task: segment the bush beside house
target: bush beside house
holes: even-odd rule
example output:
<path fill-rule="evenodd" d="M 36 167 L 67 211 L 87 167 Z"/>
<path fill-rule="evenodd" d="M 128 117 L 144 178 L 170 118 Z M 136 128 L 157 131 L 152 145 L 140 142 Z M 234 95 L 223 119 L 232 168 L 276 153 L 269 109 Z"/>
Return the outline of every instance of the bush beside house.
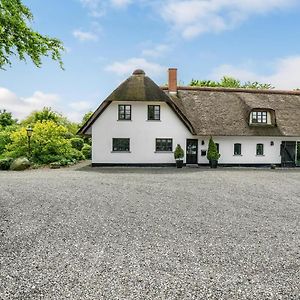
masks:
<path fill-rule="evenodd" d="M 7 118 L 12 116 L 5 111 L 5 122 L 0 123 L 0 170 L 7 170 L 11 168 L 15 168 L 14 164 L 20 163 L 19 158 L 22 158 L 24 165 L 25 157 L 33 166 L 54 164 L 52 165 L 66 166 L 74 164 L 79 161 L 91 158 L 91 145 L 85 144 L 85 140 L 75 135 L 80 125 L 70 122 L 64 117 L 48 108 L 45 108 L 41 111 L 33 113 L 19 124 L 14 119 L 10 122 Z M 30 140 L 31 150 L 29 154 L 28 140 L 26 128 L 32 126 L 33 132 Z M 0 112 L 0 121 L 1 119 L 1 110 Z"/>

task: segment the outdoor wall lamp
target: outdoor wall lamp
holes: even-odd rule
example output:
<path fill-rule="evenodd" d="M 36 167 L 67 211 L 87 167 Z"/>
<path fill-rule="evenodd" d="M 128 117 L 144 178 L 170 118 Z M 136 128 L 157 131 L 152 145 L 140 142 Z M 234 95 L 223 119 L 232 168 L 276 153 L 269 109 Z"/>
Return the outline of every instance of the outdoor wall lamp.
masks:
<path fill-rule="evenodd" d="M 30 125 L 26 130 L 27 132 L 28 142 L 28 146 L 29 158 L 31 155 L 31 138 L 33 131 L 33 130 Z"/>

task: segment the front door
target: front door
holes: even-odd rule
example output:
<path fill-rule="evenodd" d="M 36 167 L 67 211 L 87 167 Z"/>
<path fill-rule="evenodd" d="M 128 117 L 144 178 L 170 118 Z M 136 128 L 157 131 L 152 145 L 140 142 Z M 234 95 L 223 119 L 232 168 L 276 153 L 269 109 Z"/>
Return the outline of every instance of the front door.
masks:
<path fill-rule="evenodd" d="M 198 164 L 198 140 L 196 139 L 187 139 L 186 148 L 186 164 Z"/>
<path fill-rule="evenodd" d="M 296 163 L 296 142 L 292 141 L 283 141 L 281 145 L 281 161 L 282 167 L 295 167 Z"/>

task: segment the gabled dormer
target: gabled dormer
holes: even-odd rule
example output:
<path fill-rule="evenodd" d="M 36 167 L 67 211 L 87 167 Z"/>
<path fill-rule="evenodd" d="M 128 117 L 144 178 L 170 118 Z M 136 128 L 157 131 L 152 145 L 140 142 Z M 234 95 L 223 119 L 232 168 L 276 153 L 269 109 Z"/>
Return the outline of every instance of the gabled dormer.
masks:
<path fill-rule="evenodd" d="M 252 126 L 263 126 L 261 127 L 268 126 L 276 126 L 276 120 L 275 111 L 269 108 L 255 108 L 251 110 L 249 117 L 249 125 Z"/>

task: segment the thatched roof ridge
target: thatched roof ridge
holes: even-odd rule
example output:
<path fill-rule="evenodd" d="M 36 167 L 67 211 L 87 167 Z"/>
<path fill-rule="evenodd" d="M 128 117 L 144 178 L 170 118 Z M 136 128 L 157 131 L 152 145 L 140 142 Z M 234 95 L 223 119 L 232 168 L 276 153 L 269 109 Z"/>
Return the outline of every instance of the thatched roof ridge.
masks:
<path fill-rule="evenodd" d="M 274 94 L 293 95 L 300 95 L 300 90 L 286 90 L 266 89 L 261 89 L 241 88 L 236 88 L 216 87 L 210 87 L 190 86 L 178 86 L 178 90 L 187 91 L 202 91 L 223 92 L 236 92 L 236 93 L 240 92 L 254 94 Z M 161 90 L 168 91 L 168 86 L 160 86 Z"/>

